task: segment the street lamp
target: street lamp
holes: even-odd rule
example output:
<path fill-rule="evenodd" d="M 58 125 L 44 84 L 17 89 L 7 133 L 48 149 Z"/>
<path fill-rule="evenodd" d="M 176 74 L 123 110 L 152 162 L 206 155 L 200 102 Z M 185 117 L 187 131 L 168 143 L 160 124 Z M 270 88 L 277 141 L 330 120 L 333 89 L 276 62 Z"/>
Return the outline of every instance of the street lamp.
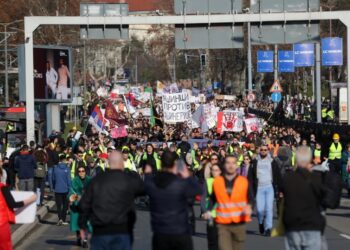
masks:
<path fill-rule="evenodd" d="M 23 22 L 23 20 L 17 20 L 7 23 L 0 23 L 4 28 L 5 41 L 4 41 L 5 59 L 5 106 L 8 107 L 9 105 L 9 94 L 8 77 L 8 49 L 7 38 L 8 40 L 7 33 L 7 27 L 16 23 Z"/>
<path fill-rule="evenodd" d="M 332 37 L 332 19 L 330 19 L 329 22 L 329 37 Z M 322 5 L 321 8 L 322 11 L 322 8 L 326 8 L 331 12 L 334 7 L 335 6 Z M 332 69 L 333 68 L 329 67 L 329 81 L 330 85 L 332 81 Z"/>

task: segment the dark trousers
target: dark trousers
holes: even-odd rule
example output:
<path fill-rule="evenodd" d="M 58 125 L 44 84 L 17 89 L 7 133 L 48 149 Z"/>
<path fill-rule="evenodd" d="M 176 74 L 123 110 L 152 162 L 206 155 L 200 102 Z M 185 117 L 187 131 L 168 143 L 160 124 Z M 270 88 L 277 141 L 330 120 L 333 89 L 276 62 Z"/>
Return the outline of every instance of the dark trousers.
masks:
<path fill-rule="evenodd" d="M 130 237 L 128 234 L 124 234 L 104 235 L 94 235 L 94 233 L 91 239 L 91 250 L 105 250 L 109 249 L 124 250 L 131 250 Z"/>
<path fill-rule="evenodd" d="M 213 223 L 215 224 L 211 225 L 207 224 L 207 236 L 208 246 L 208 250 L 218 250 L 218 235 L 217 226 L 215 222 Z"/>
<path fill-rule="evenodd" d="M 59 220 L 61 220 L 64 222 L 65 222 L 68 208 L 68 201 L 67 197 L 68 193 L 55 193 L 55 198 L 57 210 Z"/>
<path fill-rule="evenodd" d="M 193 250 L 193 246 L 192 239 L 191 235 L 183 234 L 179 235 L 175 234 L 169 235 L 171 234 L 159 234 L 155 233 L 153 236 L 152 243 L 153 250 Z"/>
<path fill-rule="evenodd" d="M 329 168 L 331 172 L 334 172 L 340 175 L 341 175 L 341 160 L 339 159 L 333 159 L 335 160 L 331 160 L 327 161 L 329 162 Z"/>
<path fill-rule="evenodd" d="M 34 178 L 34 190 L 33 190 L 36 194 L 38 187 L 40 190 L 40 204 L 42 204 L 44 195 L 45 183 L 45 178 Z"/>

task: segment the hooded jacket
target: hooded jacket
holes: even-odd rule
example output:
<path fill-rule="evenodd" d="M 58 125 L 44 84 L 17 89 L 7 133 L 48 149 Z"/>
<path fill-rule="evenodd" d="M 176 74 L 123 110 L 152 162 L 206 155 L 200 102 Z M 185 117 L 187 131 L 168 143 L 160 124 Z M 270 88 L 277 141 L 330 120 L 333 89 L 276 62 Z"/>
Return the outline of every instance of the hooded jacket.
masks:
<path fill-rule="evenodd" d="M 33 156 L 33 155 L 26 151 L 22 151 L 15 159 L 15 170 L 17 173 L 19 179 L 30 179 L 34 178 L 34 174 L 36 167 L 36 162 Z"/>
<path fill-rule="evenodd" d="M 169 234 L 189 234 L 190 232 L 188 209 L 188 200 L 201 193 L 201 188 L 194 178 L 183 179 L 171 173 L 163 172 L 157 172 L 155 176 L 149 175 L 145 175 L 145 190 L 150 198 L 150 205 L 152 229 L 154 233 Z"/>
<path fill-rule="evenodd" d="M 69 190 L 71 186 L 71 181 L 70 170 L 66 164 L 61 162 L 53 169 L 52 174 L 52 178 L 51 182 L 55 193 L 68 193 Z"/>

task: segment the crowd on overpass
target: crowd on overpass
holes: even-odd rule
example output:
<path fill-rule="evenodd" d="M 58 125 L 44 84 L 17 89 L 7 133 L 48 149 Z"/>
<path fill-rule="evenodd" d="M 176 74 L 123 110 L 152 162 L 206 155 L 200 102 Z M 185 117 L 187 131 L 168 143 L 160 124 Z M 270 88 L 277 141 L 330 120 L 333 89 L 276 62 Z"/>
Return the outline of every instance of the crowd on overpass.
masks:
<path fill-rule="evenodd" d="M 122 93 L 110 89 L 98 91 L 90 101 L 80 128 L 73 127 L 66 135 L 61 131 L 55 131 L 40 145 L 34 142 L 21 144 L 8 156 L 5 145 L 1 162 L 1 180 L 10 187 L 2 190 L 0 213 L 7 213 L 5 202 L 13 209 L 10 203 L 11 198 L 6 190 L 13 189 L 37 192 L 37 205 L 42 205 L 47 194 L 45 188 L 46 183 L 55 196 L 58 213 L 57 226 L 69 225 L 66 215 L 70 209 L 70 228 L 77 236 L 77 245 L 87 247 L 88 235 L 92 233 L 91 245 L 93 249 L 131 249 L 135 212 L 134 198 L 147 195 L 137 200 L 149 206 L 153 233 L 153 249 L 193 249 L 191 235 L 195 232 L 193 206 L 197 199 L 201 203 L 202 218 L 207 220 L 208 246 L 210 250 L 243 249 L 246 233 L 245 224 L 249 222 L 254 209 L 259 221 L 256 229 L 267 238 L 279 232 L 273 232 L 274 201 L 285 206 L 282 216 L 286 233 L 286 249 L 298 249 L 299 245 L 306 244 L 308 249 L 321 249 L 321 244 L 326 244 L 323 233 L 325 226 L 322 207 L 323 203 L 322 192 L 324 185 L 321 180 L 329 172 L 341 177 L 350 192 L 349 170 L 350 145 L 342 145 L 340 134 L 333 134 L 330 144 L 322 144 L 315 134 L 286 127 L 275 126 L 247 112 L 248 101 L 226 96 L 207 95 L 205 100 L 199 96 L 188 100 L 192 119 L 185 122 L 169 123 L 163 119 L 164 114 L 173 110 L 164 110 L 161 95 L 153 94 L 152 89 L 142 87 Z M 270 103 L 259 102 L 255 105 L 268 111 L 273 111 Z M 8 223 L 0 224 L 4 237 L 8 240 Z M 299 242 L 300 237 L 305 238 L 306 242 Z M 171 92 L 176 93 L 183 93 L 179 89 Z M 343 184 L 335 181 L 341 189 Z M 30 200 L 16 206 L 26 205 Z M 9 244 L 3 249 L 11 249 Z"/>

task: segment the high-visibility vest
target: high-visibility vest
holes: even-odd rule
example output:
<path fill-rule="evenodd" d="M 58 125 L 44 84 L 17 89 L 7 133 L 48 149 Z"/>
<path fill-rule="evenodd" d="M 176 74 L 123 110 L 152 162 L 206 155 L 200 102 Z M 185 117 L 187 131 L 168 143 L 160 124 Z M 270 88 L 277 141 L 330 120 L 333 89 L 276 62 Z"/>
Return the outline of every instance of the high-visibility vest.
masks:
<path fill-rule="evenodd" d="M 333 109 L 329 110 L 327 113 L 328 119 L 333 120 L 334 120 L 335 113 Z"/>
<path fill-rule="evenodd" d="M 242 176 L 237 176 L 233 187 L 231 196 L 229 196 L 226 189 L 224 177 L 220 176 L 215 178 L 213 185 L 213 190 L 216 197 L 217 202 L 216 215 L 216 222 L 219 224 L 226 224 L 248 222 L 252 220 L 249 215 L 244 214 L 244 210 L 248 205 L 248 179 Z"/>
<path fill-rule="evenodd" d="M 124 168 L 126 169 L 130 169 L 128 170 L 133 171 L 134 170 L 132 164 L 131 160 L 129 158 L 125 161 L 127 162 L 124 162 Z"/>
<path fill-rule="evenodd" d="M 322 118 L 326 118 L 327 116 L 327 108 L 324 108 L 321 110 Z"/>
<path fill-rule="evenodd" d="M 195 150 L 193 148 L 191 151 L 191 155 L 193 163 L 193 167 L 194 169 L 198 169 L 200 165 L 196 158 L 195 154 Z"/>
<path fill-rule="evenodd" d="M 206 179 L 206 183 L 208 194 L 206 198 L 207 203 L 206 205 L 208 209 L 210 197 L 211 196 L 213 192 L 213 188 L 214 178 L 211 177 Z M 211 209 L 211 214 L 212 218 L 215 218 L 216 216 L 216 205 L 213 209 L 212 211 Z"/>
<path fill-rule="evenodd" d="M 159 158 L 157 153 L 154 152 L 153 154 L 154 160 L 155 158 L 156 166 L 157 170 L 160 170 L 161 168 L 161 162 Z M 147 153 L 144 153 L 142 158 L 143 160 L 147 160 Z"/>
<path fill-rule="evenodd" d="M 321 164 L 321 150 L 317 149 L 315 149 L 314 152 L 314 163 L 317 164 Z"/>
<path fill-rule="evenodd" d="M 243 154 L 242 154 L 238 156 L 237 159 L 238 160 L 237 164 L 240 165 L 241 165 L 244 160 Z"/>
<path fill-rule="evenodd" d="M 293 150 L 292 152 L 292 157 L 291 161 L 292 167 L 294 167 L 296 162 L 296 154 Z"/>
<path fill-rule="evenodd" d="M 14 130 L 14 126 L 10 123 L 8 123 L 6 127 L 6 132 L 12 132 Z"/>
<path fill-rule="evenodd" d="M 339 142 L 338 145 L 338 146 L 336 149 L 335 143 L 332 143 L 329 149 L 329 160 L 340 159 L 341 159 L 342 150 L 342 146 Z"/>

